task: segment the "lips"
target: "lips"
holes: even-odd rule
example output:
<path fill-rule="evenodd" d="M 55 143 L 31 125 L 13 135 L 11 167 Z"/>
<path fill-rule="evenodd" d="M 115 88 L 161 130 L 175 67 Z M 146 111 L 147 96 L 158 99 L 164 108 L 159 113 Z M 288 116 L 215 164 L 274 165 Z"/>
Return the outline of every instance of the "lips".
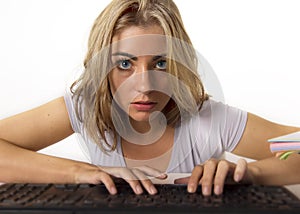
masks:
<path fill-rule="evenodd" d="M 156 102 L 146 101 L 135 101 L 137 102 L 132 102 L 132 104 L 146 104 L 144 105 L 151 104 L 156 104 Z"/>
<path fill-rule="evenodd" d="M 154 108 L 157 103 L 156 102 L 146 101 L 135 101 L 137 102 L 132 102 L 131 104 L 136 110 L 141 111 L 148 111 Z"/>

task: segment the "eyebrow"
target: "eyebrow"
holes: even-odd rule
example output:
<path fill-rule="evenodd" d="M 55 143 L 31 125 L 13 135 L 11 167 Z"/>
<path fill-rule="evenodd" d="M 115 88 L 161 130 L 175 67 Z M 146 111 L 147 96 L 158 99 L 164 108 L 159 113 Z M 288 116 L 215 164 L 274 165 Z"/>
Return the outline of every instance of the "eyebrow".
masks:
<path fill-rule="evenodd" d="M 166 54 L 160 54 L 162 55 L 157 55 L 153 57 L 153 61 L 156 61 L 161 58 L 165 58 L 166 56 Z"/>
<path fill-rule="evenodd" d="M 113 53 L 112 56 L 120 56 L 118 55 L 122 56 L 125 56 L 135 61 L 137 61 L 137 57 L 128 53 L 124 52 L 115 52 L 117 53 Z"/>
<path fill-rule="evenodd" d="M 115 52 L 117 53 L 113 53 L 112 56 L 125 56 L 135 61 L 137 61 L 138 57 L 128 53 L 124 52 Z M 166 54 L 160 54 L 162 55 L 157 55 L 153 57 L 153 61 L 155 61 L 166 56 Z"/>

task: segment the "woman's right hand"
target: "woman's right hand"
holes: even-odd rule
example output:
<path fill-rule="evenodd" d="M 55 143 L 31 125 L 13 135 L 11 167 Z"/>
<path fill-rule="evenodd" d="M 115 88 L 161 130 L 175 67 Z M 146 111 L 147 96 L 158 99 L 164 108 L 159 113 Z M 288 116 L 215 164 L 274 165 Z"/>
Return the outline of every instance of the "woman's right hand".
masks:
<path fill-rule="evenodd" d="M 115 182 L 119 179 L 126 181 L 130 185 L 133 190 L 135 194 L 143 194 L 143 187 L 148 193 L 152 195 L 158 193 L 154 185 L 149 178 L 150 177 L 161 179 L 167 179 L 167 174 L 161 172 L 153 168 L 146 166 L 135 167 L 131 168 L 121 167 L 110 167 L 98 166 L 90 165 L 89 169 L 81 169 L 76 173 L 77 175 L 75 179 L 75 183 L 82 183 L 99 184 L 103 183 L 106 187 L 110 194 L 116 194 L 117 192 Z"/>

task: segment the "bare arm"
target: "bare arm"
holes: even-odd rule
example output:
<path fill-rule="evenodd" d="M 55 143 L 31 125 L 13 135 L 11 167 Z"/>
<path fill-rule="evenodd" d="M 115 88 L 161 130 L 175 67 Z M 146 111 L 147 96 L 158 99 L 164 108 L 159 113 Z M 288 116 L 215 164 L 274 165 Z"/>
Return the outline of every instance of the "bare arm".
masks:
<path fill-rule="evenodd" d="M 128 182 L 136 194 L 142 193 L 141 183 L 150 194 L 154 194 L 157 192 L 151 181 L 144 174 L 163 179 L 166 178 L 162 173 L 149 167 L 128 169 L 119 167 L 103 167 L 77 161 L 55 157 L 37 153 L 36 151 L 55 143 L 68 136 L 73 133 L 66 108 L 64 99 L 61 97 L 37 108 L 0 121 L 0 182 L 59 183 L 91 183 L 93 184 L 104 183 L 110 193 L 115 194 L 117 191 L 111 175 L 115 177 L 122 178 Z"/>
<path fill-rule="evenodd" d="M 253 114 L 248 113 L 248 117 L 244 133 L 239 143 L 233 151 L 233 153 L 239 155 L 257 160 L 268 158 L 274 156 L 270 150 L 270 145 L 267 141 L 268 139 L 276 137 L 294 132 L 299 131 L 300 129 L 299 127 L 295 127 L 283 125 L 271 122 Z"/>
<path fill-rule="evenodd" d="M 65 138 L 73 133 L 70 123 L 63 96 L 52 101 L 34 109 L 25 112 L 5 119 L 0 121 L 0 182 L 9 182 L 50 183 L 98 183 L 101 181 L 109 187 L 113 187 L 114 185 L 110 177 L 96 166 L 82 162 L 55 157 L 37 153 L 36 151 L 53 144 Z"/>
<path fill-rule="evenodd" d="M 237 147 L 234 149 L 233 153 L 243 156 L 249 157 L 258 160 L 248 165 L 249 170 L 253 173 L 253 178 L 255 183 L 264 184 L 273 184 L 280 185 L 296 183 L 300 183 L 300 174 L 298 169 L 300 162 L 300 155 L 295 154 L 291 156 L 286 160 L 280 160 L 273 155 L 270 151 L 270 146 L 267 140 L 271 138 L 283 135 L 294 132 L 300 130 L 300 128 L 282 125 L 271 122 L 259 117 L 249 113 L 248 118 L 247 124 L 243 135 L 241 140 Z"/>
<path fill-rule="evenodd" d="M 85 163 L 77 163 L 74 161 L 50 156 L 37 153 L 36 152 L 24 149 L 2 140 L 0 142 L 0 168 L 1 172 L 0 179 L 1 182 L 26 183 L 75 183 L 75 178 L 76 170 Z"/>
<path fill-rule="evenodd" d="M 36 182 L 59 181 L 72 182 L 72 176 L 74 173 L 69 172 L 74 169 L 74 162 L 69 160 L 65 160 L 36 153 L 35 151 L 39 150 L 57 142 L 72 134 L 73 132 L 71 128 L 63 97 L 61 97 L 46 104 L 31 110 L 5 119 L 0 121 L 0 171 L 1 169 L 0 181 L 5 182 Z"/>
<path fill-rule="evenodd" d="M 300 172 L 299 168 L 300 162 L 300 155 L 296 153 L 291 155 L 285 160 L 281 160 L 275 157 L 261 160 L 247 164 L 252 178 L 252 182 L 258 184 L 273 185 L 277 185 L 300 184 Z"/>
<path fill-rule="evenodd" d="M 239 143 L 232 153 L 242 156 L 258 160 L 248 164 L 243 160 L 239 160 L 236 164 L 223 160 L 210 159 L 203 164 L 198 165 L 194 168 L 190 177 L 176 180 L 177 183 L 188 183 L 188 192 L 195 192 L 198 184 L 202 184 L 202 191 L 204 195 L 210 195 L 212 192 L 212 187 L 215 194 L 220 194 L 223 192 L 223 188 L 226 178 L 235 182 L 245 181 L 258 184 L 277 185 L 295 184 L 300 182 L 300 173 L 299 169 L 300 159 L 300 155 L 296 154 L 291 155 L 287 160 L 279 160 L 275 155 L 270 152 L 269 143 L 266 141 L 271 138 L 283 135 L 300 130 L 300 128 L 276 124 L 249 113 L 245 130 Z"/>
<path fill-rule="evenodd" d="M 41 106 L 17 115 L 4 119 L 0 121 L 0 139 L 1 139 L 15 145 L 29 150 L 36 151 L 46 147 L 55 143 L 67 137 L 73 133 L 68 116 L 63 96 L 52 101 Z"/>

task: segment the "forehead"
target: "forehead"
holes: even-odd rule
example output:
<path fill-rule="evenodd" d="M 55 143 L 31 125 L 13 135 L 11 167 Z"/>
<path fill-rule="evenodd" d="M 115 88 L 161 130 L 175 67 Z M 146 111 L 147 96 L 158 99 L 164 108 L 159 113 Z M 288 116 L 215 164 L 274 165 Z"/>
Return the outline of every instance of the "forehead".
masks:
<path fill-rule="evenodd" d="M 155 26 L 142 27 L 132 26 L 126 28 L 117 34 L 112 38 L 112 53 L 123 52 L 132 54 L 136 56 L 149 55 L 159 55 L 163 53 L 165 54 L 167 50 L 166 49 L 166 38 L 163 31 L 160 27 L 153 25 Z"/>

